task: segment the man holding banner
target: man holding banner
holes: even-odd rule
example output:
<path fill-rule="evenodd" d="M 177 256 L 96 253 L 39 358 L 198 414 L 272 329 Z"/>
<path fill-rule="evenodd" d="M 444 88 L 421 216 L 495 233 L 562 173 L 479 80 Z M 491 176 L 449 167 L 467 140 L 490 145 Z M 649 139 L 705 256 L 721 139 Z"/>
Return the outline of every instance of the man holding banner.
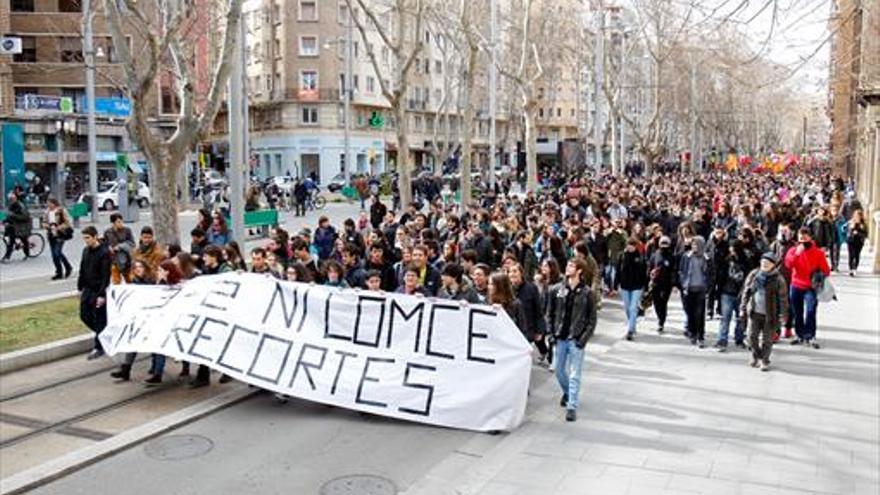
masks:
<path fill-rule="evenodd" d="M 566 264 L 565 279 L 552 289 L 549 307 L 549 324 L 556 338 L 556 376 L 563 393 L 560 405 L 566 408 L 566 421 L 572 422 L 576 420 L 576 413 L 584 356 L 584 347 L 596 329 L 597 313 L 594 294 L 582 279 L 587 267 L 585 260 L 574 258 Z"/>

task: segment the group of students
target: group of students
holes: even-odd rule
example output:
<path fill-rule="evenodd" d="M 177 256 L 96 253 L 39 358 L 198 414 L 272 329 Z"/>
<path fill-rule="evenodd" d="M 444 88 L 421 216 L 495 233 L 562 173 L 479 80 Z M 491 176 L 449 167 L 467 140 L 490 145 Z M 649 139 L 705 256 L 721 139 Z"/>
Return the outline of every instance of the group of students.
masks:
<path fill-rule="evenodd" d="M 684 333 L 693 345 L 704 347 L 707 315 L 721 314 L 716 347 L 726 351 L 731 323 L 736 347 L 751 347 L 751 365 L 767 371 L 773 342 L 797 330 L 793 343 L 818 346 L 816 339 L 816 287 L 834 266 L 834 242 L 843 235 L 839 226 L 828 240 L 822 210 L 848 216 L 846 231 L 851 273 L 855 271 L 868 228 L 848 185 L 822 171 L 794 172 L 779 176 L 730 175 L 719 172 L 696 174 L 667 173 L 648 177 L 574 176 L 548 183 L 541 193 L 494 195 L 460 209 L 436 201 L 421 208 L 416 203 L 395 214 L 374 196 L 370 212 L 344 221 L 340 229 L 322 216 L 315 227 L 292 232 L 280 227 L 271 230 L 270 238 L 244 256 L 219 213 L 201 211 L 187 252 L 176 245 L 158 246 L 149 227 L 142 229 L 138 243 L 118 215 L 100 240 L 92 226 L 82 231 L 87 245 L 80 274 L 84 321 L 97 333 L 106 321 L 104 289 L 111 283 L 177 284 L 193 277 L 240 270 L 292 281 L 490 304 L 506 312 L 558 378 L 566 420 L 576 421 L 584 348 L 594 332 L 603 298 L 620 296 L 627 316 L 625 339 L 636 339 L 638 317 L 653 305 L 659 333 L 666 330 L 669 298 L 678 288 L 686 314 Z M 160 382 L 164 369 L 164 357 L 154 355 L 148 383 Z M 207 386 L 210 375 L 208 367 L 200 367 L 191 386 Z M 132 355 L 113 376 L 128 381 Z M 102 355 L 99 341 L 90 357 Z M 751 329 L 748 345 L 744 336 L 747 325 Z"/>

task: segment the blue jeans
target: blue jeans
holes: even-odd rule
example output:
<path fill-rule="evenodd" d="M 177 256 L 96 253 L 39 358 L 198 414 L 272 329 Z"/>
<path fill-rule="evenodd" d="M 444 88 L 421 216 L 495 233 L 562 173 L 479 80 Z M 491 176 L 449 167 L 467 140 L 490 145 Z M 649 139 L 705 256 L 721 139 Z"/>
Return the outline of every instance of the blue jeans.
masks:
<path fill-rule="evenodd" d="M 158 375 L 160 376 L 164 373 L 164 369 L 166 360 L 166 356 L 161 354 L 152 354 L 151 359 L 151 365 L 149 373 L 152 375 Z"/>
<path fill-rule="evenodd" d="M 719 328 L 718 343 L 727 346 L 729 333 L 729 327 L 732 319 L 736 316 L 734 321 L 735 329 L 735 339 L 736 343 L 744 343 L 744 328 L 739 318 L 738 297 L 732 294 L 720 293 L 721 311 L 721 319 Z"/>
<path fill-rule="evenodd" d="M 615 290 L 617 274 L 616 271 L 616 267 L 613 263 L 609 262 L 604 266 L 603 273 L 603 278 L 605 283 L 606 289 L 610 291 Z"/>
<path fill-rule="evenodd" d="M 621 290 L 620 292 L 623 302 L 624 309 L 627 317 L 627 335 L 634 335 L 636 332 L 636 324 L 641 298 L 643 291 L 641 288 L 636 290 Z"/>
<path fill-rule="evenodd" d="M 817 299 L 814 289 L 802 289 L 792 286 L 790 287 L 790 300 L 794 315 L 795 331 L 798 338 L 805 340 L 811 340 L 815 338 L 816 332 Z"/>
<path fill-rule="evenodd" d="M 571 410 L 577 409 L 578 405 L 578 397 L 583 364 L 584 360 L 584 349 L 578 348 L 575 340 L 571 339 L 557 341 L 556 348 L 556 355 L 554 360 L 557 379 L 562 390 L 563 394 L 567 395 L 568 401 L 566 407 Z"/>

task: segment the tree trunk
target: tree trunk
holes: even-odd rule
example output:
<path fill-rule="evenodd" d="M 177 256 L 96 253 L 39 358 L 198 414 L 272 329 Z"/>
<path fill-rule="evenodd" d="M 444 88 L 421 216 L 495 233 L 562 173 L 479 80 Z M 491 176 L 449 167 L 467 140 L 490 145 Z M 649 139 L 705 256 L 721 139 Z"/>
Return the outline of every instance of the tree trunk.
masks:
<path fill-rule="evenodd" d="M 475 75 L 477 63 L 478 47 L 475 45 L 471 45 L 468 56 L 467 76 L 464 92 L 464 119 L 462 124 L 463 142 L 461 170 L 461 189 L 460 210 L 463 214 L 471 201 L 471 186 L 473 125 L 474 115 L 475 114 L 472 102 L 472 96 L 475 85 Z"/>
<path fill-rule="evenodd" d="M 412 202 L 413 197 L 408 138 L 407 134 L 408 130 L 406 103 L 403 98 L 398 98 L 394 105 L 397 122 L 397 167 L 400 193 L 401 199 L 401 207 L 405 208 Z M 406 94 L 402 90 L 401 94 Z"/>
<path fill-rule="evenodd" d="M 531 101 L 523 105 L 524 121 L 524 137 L 526 156 L 526 192 L 537 192 L 537 145 L 535 133 L 535 125 L 534 106 Z"/>
<path fill-rule="evenodd" d="M 180 164 L 168 159 L 154 163 L 151 176 L 153 181 L 151 209 L 154 233 L 157 241 L 162 245 L 179 244 L 178 203 L 177 198 L 177 175 Z"/>

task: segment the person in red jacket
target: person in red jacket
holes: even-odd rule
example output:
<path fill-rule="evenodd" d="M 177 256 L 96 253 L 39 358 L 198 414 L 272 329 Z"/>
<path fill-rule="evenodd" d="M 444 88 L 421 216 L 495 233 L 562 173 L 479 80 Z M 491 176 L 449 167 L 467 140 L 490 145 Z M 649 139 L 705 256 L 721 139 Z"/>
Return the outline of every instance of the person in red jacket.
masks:
<path fill-rule="evenodd" d="M 793 310 L 795 322 L 796 339 L 792 341 L 792 345 L 807 344 L 818 350 L 819 346 L 815 341 L 816 331 L 817 298 L 813 283 L 813 274 L 819 270 L 826 278 L 830 273 L 830 267 L 823 250 L 816 245 L 809 230 L 802 227 L 798 232 L 798 244 L 790 248 L 785 257 L 784 263 L 791 273 L 790 300 Z"/>

